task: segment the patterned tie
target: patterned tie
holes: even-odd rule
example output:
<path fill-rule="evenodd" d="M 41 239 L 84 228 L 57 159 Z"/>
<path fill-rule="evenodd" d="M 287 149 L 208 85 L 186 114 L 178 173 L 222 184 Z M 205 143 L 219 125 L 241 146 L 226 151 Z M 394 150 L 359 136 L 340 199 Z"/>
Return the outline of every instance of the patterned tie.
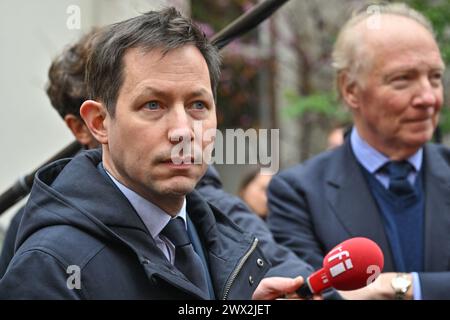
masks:
<path fill-rule="evenodd" d="M 413 187 L 408 180 L 408 175 L 412 172 L 413 168 L 411 164 L 407 161 L 391 161 L 386 164 L 383 168 L 389 177 L 389 190 L 393 193 L 398 196 L 403 196 L 408 195 L 414 193 Z"/>
<path fill-rule="evenodd" d="M 204 267 L 198 255 L 194 250 L 190 240 L 183 220 L 179 217 L 171 219 L 161 233 L 169 239 L 175 245 L 175 259 L 174 266 L 180 271 L 195 285 L 204 292 L 208 293 L 208 289 L 206 279 Z"/>

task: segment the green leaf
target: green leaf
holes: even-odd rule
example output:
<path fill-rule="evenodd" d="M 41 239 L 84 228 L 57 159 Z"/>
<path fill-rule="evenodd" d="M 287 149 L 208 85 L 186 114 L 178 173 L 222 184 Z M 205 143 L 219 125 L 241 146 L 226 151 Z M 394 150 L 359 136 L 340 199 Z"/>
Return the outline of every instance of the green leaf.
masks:
<path fill-rule="evenodd" d="M 282 112 L 283 116 L 291 118 L 294 117 L 301 117 L 306 113 L 322 115 L 330 119 L 345 120 L 349 118 L 348 112 L 342 109 L 333 92 L 321 92 L 306 96 L 301 96 L 294 92 L 289 91 L 285 93 L 288 104 L 284 107 Z"/>

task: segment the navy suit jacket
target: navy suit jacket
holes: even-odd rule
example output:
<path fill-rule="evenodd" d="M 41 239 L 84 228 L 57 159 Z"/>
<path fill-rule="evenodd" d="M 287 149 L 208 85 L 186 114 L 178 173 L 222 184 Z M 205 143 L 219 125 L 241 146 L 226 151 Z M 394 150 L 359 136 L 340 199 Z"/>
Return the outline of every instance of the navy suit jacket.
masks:
<path fill-rule="evenodd" d="M 351 237 L 363 236 L 371 239 L 379 245 L 384 254 L 385 262 L 383 272 L 395 271 L 392 254 L 379 210 L 352 150 L 349 139 L 347 139 L 344 145 L 332 151 L 325 152 L 302 164 L 283 171 L 273 178 L 268 189 L 269 211 L 268 224 L 277 241 L 293 250 L 298 256 L 317 269 L 321 267 L 324 255 L 337 244 Z M 425 272 L 419 273 L 423 299 L 450 299 L 450 150 L 442 146 L 427 144 L 424 148 L 424 185 L 426 201 L 424 235 L 425 261 Z"/>

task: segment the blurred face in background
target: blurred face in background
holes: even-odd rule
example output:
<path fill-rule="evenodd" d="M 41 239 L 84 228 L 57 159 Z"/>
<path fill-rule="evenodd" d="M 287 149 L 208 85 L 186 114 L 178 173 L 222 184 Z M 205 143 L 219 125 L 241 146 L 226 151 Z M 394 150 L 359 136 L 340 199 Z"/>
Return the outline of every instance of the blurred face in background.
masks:
<path fill-rule="evenodd" d="M 343 127 L 337 127 L 339 128 L 334 128 L 329 134 L 327 140 L 327 148 L 328 150 L 333 149 L 343 144 L 344 140 L 344 136 L 345 130 Z"/>
<path fill-rule="evenodd" d="M 85 147 L 86 149 L 90 149 L 99 148 L 101 145 L 95 138 L 92 134 L 87 126 L 82 119 L 72 114 L 67 114 L 64 118 L 65 123 L 79 143 Z"/>
<path fill-rule="evenodd" d="M 241 198 L 247 203 L 251 210 L 255 212 L 259 216 L 264 220 L 267 216 L 268 212 L 267 201 L 267 196 L 266 192 L 270 181 L 272 177 L 271 175 L 267 175 L 257 174 L 247 185 L 240 193 Z"/>

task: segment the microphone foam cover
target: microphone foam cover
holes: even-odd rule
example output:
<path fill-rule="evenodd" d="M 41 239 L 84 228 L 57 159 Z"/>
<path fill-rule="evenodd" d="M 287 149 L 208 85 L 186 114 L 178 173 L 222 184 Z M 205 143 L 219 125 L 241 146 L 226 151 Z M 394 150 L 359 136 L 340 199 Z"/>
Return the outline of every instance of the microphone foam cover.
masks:
<path fill-rule="evenodd" d="M 323 261 L 323 266 L 332 287 L 339 290 L 353 290 L 361 288 L 369 284 L 375 280 L 382 271 L 384 264 L 384 257 L 382 252 L 378 245 L 373 241 L 369 239 L 361 237 L 355 237 L 341 243 L 331 250 L 325 257 Z"/>

